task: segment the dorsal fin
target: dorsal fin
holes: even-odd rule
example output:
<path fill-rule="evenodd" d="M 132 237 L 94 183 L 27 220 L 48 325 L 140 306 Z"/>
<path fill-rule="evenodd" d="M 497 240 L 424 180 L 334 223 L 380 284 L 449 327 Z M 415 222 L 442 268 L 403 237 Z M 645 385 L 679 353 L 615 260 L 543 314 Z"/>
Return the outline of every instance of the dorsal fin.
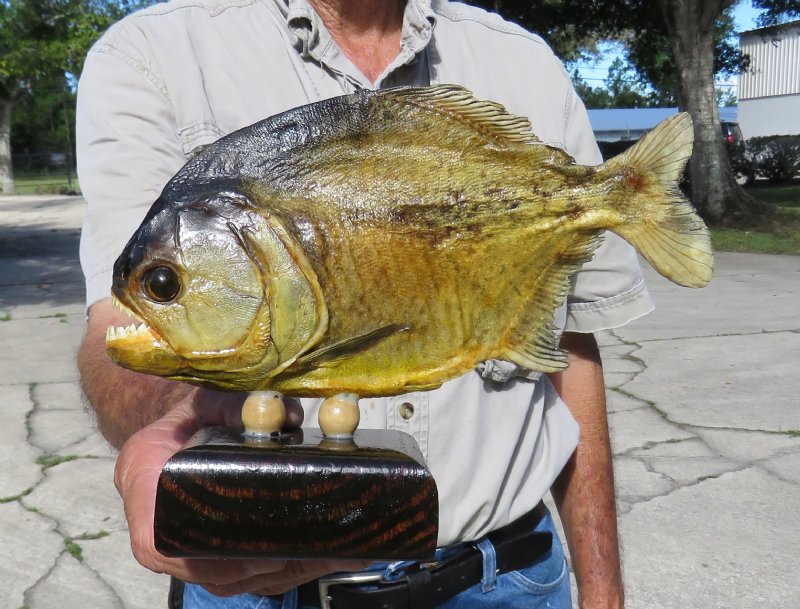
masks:
<path fill-rule="evenodd" d="M 450 119 L 465 123 L 488 138 L 506 143 L 526 144 L 541 143 L 531 130 L 531 124 L 527 118 L 511 114 L 500 104 L 490 101 L 477 100 L 469 90 L 457 85 L 437 85 L 429 87 L 402 87 L 383 90 L 376 93 L 376 98 L 391 99 L 395 102 L 423 107 L 430 111 L 441 113 Z"/>

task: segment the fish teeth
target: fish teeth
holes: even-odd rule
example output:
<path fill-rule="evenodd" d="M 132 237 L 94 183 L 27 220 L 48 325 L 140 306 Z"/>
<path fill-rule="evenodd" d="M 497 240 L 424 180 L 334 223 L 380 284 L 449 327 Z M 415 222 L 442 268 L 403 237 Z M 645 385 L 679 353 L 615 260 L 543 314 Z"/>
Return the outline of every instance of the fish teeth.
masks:
<path fill-rule="evenodd" d="M 111 298 L 112 300 L 112 304 L 115 308 L 124 313 L 132 317 L 137 317 L 135 313 L 129 308 L 120 301 L 116 296 L 112 294 Z"/>
<path fill-rule="evenodd" d="M 140 335 L 147 334 L 151 334 L 149 326 L 145 323 L 141 323 L 137 324 L 133 323 L 123 327 L 108 326 L 106 333 L 106 341 L 111 341 L 126 338 L 131 338 Z"/>
<path fill-rule="evenodd" d="M 134 322 L 127 326 L 108 326 L 106 333 L 106 341 L 112 341 L 125 338 L 131 338 L 136 336 L 145 334 L 150 335 L 152 333 L 148 325 L 142 321 L 138 323 Z M 139 320 L 139 316 L 133 311 L 122 303 L 113 293 L 111 297 L 113 307 L 133 318 Z"/>

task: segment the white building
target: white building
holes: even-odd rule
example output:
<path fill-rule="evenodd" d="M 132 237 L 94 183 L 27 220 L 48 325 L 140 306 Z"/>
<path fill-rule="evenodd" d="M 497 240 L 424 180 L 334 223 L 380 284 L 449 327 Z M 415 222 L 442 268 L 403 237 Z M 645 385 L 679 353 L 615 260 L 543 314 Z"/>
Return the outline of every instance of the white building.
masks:
<path fill-rule="evenodd" d="M 750 69 L 739 76 L 738 97 L 738 121 L 745 138 L 774 135 L 800 134 L 800 20 L 778 26 L 776 30 L 758 29 L 740 33 L 740 50 L 750 56 Z"/>

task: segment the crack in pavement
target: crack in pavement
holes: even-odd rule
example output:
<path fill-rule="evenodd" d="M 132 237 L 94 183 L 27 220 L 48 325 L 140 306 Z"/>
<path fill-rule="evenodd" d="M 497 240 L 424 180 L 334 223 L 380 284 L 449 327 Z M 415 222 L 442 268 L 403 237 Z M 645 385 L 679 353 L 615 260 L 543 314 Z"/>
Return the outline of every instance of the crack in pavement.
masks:
<path fill-rule="evenodd" d="M 626 346 L 631 346 L 632 350 L 618 358 L 637 363 L 641 367 L 637 371 L 625 372 L 633 377 L 620 384 L 607 386 L 608 389 L 643 404 L 643 407 L 649 408 L 655 412 L 669 424 L 683 430 L 694 428 L 699 429 L 720 430 L 750 432 L 800 437 L 800 430 L 773 430 L 726 426 L 714 426 L 693 424 L 674 420 L 652 400 L 647 399 L 637 395 L 624 387 L 635 380 L 642 374 L 647 371 L 647 364 L 643 359 L 632 354 L 643 348 L 640 344 L 620 337 L 612 331 L 607 332 Z M 746 336 L 766 334 L 795 333 L 800 330 L 781 330 L 779 331 L 764 331 L 756 333 L 725 334 L 716 336 Z M 691 337 L 684 338 L 643 340 L 642 342 L 652 342 L 678 340 L 683 340 Z"/>
<path fill-rule="evenodd" d="M 52 524 L 52 531 L 62 539 L 62 549 L 54 557 L 52 564 L 44 566 L 41 577 L 22 593 L 27 608 L 39 589 L 49 584 L 49 580 L 59 567 L 62 560 L 76 560 L 79 566 L 98 581 L 108 595 L 114 599 L 113 606 L 117 609 L 124 609 L 124 603 L 115 589 L 96 570 L 91 568 L 82 557 L 83 547 L 77 542 L 97 539 L 109 534 L 105 531 L 90 532 L 85 530 L 76 534 L 67 534 L 64 529 L 64 524 L 59 516 L 50 513 L 47 508 L 33 505 L 31 497 L 35 490 L 47 482 L 56 466 L 71 461 L 98 459 L 96 455 L 64 455 L 64 451 L 86 440 L 93 432 L 89 430 L 77 440 L 52 452 L 52 447 L 47 447 L 36 441 L 35 418 L 58 412 L 71 412 L 70 408 L 43 408 L 37 389 L 45 385 L 58 385 L 62 382 L 53 383 L 28 383 L 28 396 L 31 406 L 25 417 L 26 441 L 39 455 L 35 461 L 40 468 L 39 478 L 18 500 L 21 507 Z"/>
<path fill-rule="evenodd" d="M 627 369 L 623 372 L 611 371 L 611 374 L 625 374 L 625 380 L 616 384 L 609 382 L 607 389 L 640 404 L 639 407 L 610 413 L 616 418 L 629 416 L 633 411 L 653 412 L 670 427 L 690 436 L 657 440 L 648 440 L 619 452 L 614 452 L 614 459 L 625 459 L 640 464 L 648 475 L 654 475 L 670 487 L 663 492 L 639 494 L 635 492 L 618 497 L 618 509 L 620 514 L 626 514 L 636 505 L 644 504 L 659 498 L 668 496 L 684 488 L 690 488 L 719 477 L 749 469 L 756 469 L 777 480 L 797 487 L 797 482 L 784 478 L 770 466 L 776 459 L 800 453 L 800 438 L 796 432 L 746 428 L 727 425 L 715 426 L 693 424 L 675 420 L 654 401 L 642 397 L 625 388 L 648 370 L 647 363 L 636 353 L 643 348 L 641 344 L 621 337 L 613 331 L 608 331 L 619 343 L 600 347 L 604 362 L 612 363 L 614 359 L 635 363 L 634 370 Z M 798 437 L 798 445 L 793 447 L 775 447 L 764 457 L 748 460 L 737 459 L 720 453 L 702 436 L 705 431 L 721 431 L 789 437 Z M 705 457 L 687 456 L 687 460 L 701 462 L 704 458 L 709 460 L 709 465 L 716 465 L 705 475 L 699 475 L 693 480 L 680 480 L 658 469 L 658 459 L 670 458 L 661 455 L 651 456 L 643 455 L 641 451 L 669 444 L 680 444 L 688 441 L 695 441 L 709 454 Z M 777 330 L 771 331 L 719 334 L 714 337 L 791 333 L 797 330 Z M 666 339 L 651 339 L 645 342 L 683 340 L 696 337 L 677 337 Z M 718 467 L 722 463 L 730 463 L 729 467 Z"/>
<path fill-rule="evenodd" d="M 649 343 L 690 340 L 714 338 L 737 337 L 771 335 L 785 333 L 800 333 L 800 328 L 787 328 L 783 329 L 770 330 L 764 329 L 758 331 L 738 332 L 703 334 L 696 334 L 689 336 L 682 336 L 650 338 L 638 339 L 643 343 Z M 640 348 L 642 347 L 636 342 L 621 338 L 612 331 L 614 330 L 609 330 L 608 333 L 613 335 L 624 344 L 629 345 L 635 345 Z"/>

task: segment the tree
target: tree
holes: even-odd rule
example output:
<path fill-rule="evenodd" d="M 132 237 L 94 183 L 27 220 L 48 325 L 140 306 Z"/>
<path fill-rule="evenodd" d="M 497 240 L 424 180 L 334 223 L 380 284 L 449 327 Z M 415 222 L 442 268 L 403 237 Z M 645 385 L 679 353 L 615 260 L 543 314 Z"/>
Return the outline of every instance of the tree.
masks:
<path fill-rule="evenodd" d="M 56 151 L 68 151 L 68 143 L 71 139 L 71 130 L 67 127 L 73 120 L 72 112 L 75 95 L 65 84 L 62 74 L 42 76 L 31 82 L 30 90 L 19 96 L 14 106 L 11 135 L 11 145 L 12 155 L 23 153 L 42 153 Z"/>
<path fill-rule="evenodd" d="M 630 64 L 617 57 L 609 67 L 607 76 L 602 87 L 591 87 L 581 78 L 577 68 L 572 75 L 572 80 L 576 90 L 586 106 L 591 109 L 602 108 L 631 108 L 658 107 L 663 105 L 663 97 L 660 93 L 649 88 L 642 80 Z"/>
<path fill-rule="evenodd" d="M 649 19 L 639 19 L 634 35 L 623 35 L 625 39 L 626 58 L 634 67 L 637 73 L 661 96 L 664 106 L 677 105 L 677 71 L 671 44 L 671 40 L 661 14 L 656 11 L 651 13 Z M 737 74 L 746 66 L 746 58 L 742 55 L 734 41 L 735 25 L 730 8 L 723 11 L 713 22 L 713 74 L 715 78 Z"/>
<path fill-rule="evenodd" d="M 689 112 L 694 121 L 695 147 L 689 163 L 692 202 L 707 219 L 718 223 L 724 219 L 748 214 L 755 203 L 742 190 L 736 182 L 721 135 L 718 103 L 714 81 L 714 25 L 733 0 L 658 0 L 671 44 L 676 71 L 677 96 L 680 108 Z"/>
<path fill-rule="evenodd" d="M 718 67 L 714 61 L 723 62 L 731 58 L 715 55 L 714 26 L 734 4 L 734 0 L 659 0 L 662 16 L 671 44 L 677 77 L 677 93 L 680 107 L 690 113 L 695 123 L 695 150 L 689 163 L 692 201 L 702 214 L 712 222 L 729 224 L 748 219 L 755 214 L 768 212 L 770 208 L 746 195 L 735 179 L 724 143 L 721 137 L 717 95 L 713 85 L 714 72 Z M 795 0 L 753 0 L 753 6 L 765 11 L 761 16 L 762 23 L 776 24 L 782 16 L 800 16 L 800 4 Z"/>
<path fill-rule="evenodd" d="M 695 150 L 689 165 L 691 199 L 702 215 L 713 223 L 730 223 L 764 210 L 764 206 L 748 197 L 736 183 L 722 142 L 714 81 L 715 70 L 733 69 L 741 57 L 718 33 L 730 16 L 726 11 L 734 5 L 734 0 L 658 0 L 656 11 L 646 0 L 597 0 L 587 3 L 576 0 L 505 1 L 501 2 L 477 2 L 488 8 L 501 7 L 512 18 L 524 18 L 523 24 L 540 33 L 558 49 L 559 36 L 551 32 L 578 31 L 596 47 L 598 40 L 618 40 L 627 46 L 629 59 L 657 88 L 666 87 L 671 78 L 679 106 L 692 115 L 695 129 Z M 798 0 L 752 0 L 755 7 L 764 10 L 762 17 L 773 23 L 783 16 L 798 16 Z M 669 41 L 668 50 L 664 51 L 664 41 Z M 578 53 L 573 49 L 569 49 L 572 57 Z"/>
<path fill-rule="evenodd" d="M 121 0 L 0 0 L 0 193 L 13 192 L 13 175 L 11 163 L 11 127 L 15 106 L 25 98 L 44 91 L 53 94 L 54 89 L 61 98 L 57 103 L 66 104 L 71 95 L 70 79 L 79 74 L 88 48 L 109 25 L 131 10 L 147 2 Z"/>

